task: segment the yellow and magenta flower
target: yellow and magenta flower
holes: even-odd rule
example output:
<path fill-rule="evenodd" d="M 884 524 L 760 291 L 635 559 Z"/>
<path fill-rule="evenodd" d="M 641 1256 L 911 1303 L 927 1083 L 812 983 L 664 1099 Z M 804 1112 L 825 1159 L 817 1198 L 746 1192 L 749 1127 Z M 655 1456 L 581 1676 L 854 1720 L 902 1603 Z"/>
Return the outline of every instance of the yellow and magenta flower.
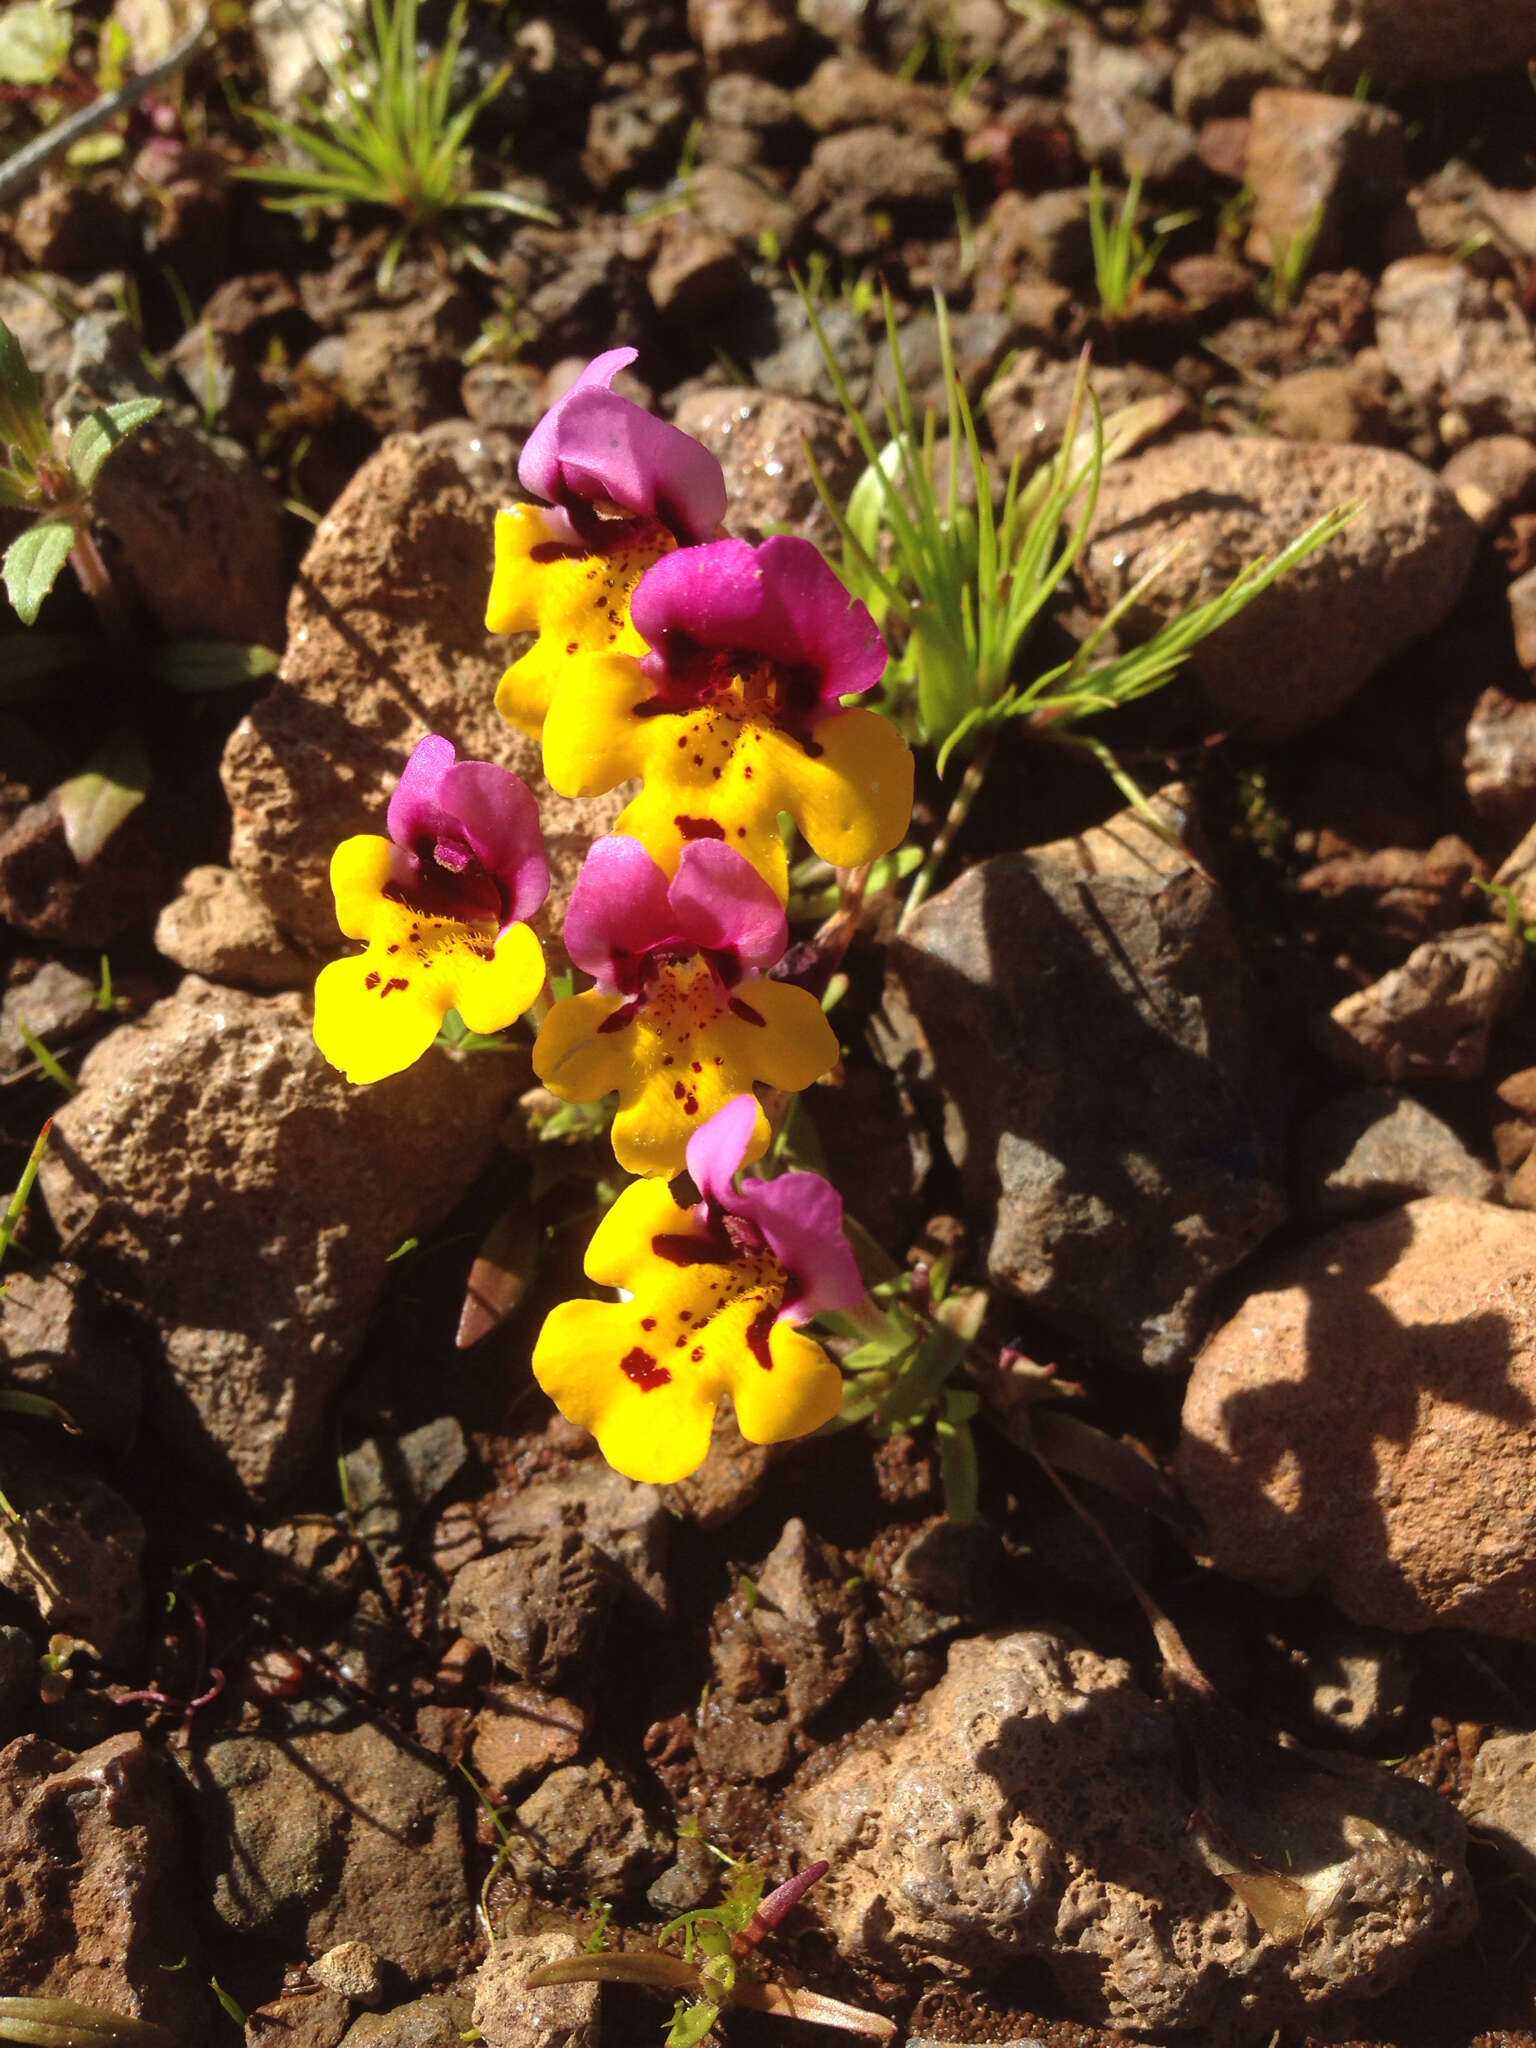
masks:
<path fill-rule="evenodd" d="M 485 623 L 492 633 L 537 630 L 537 643 L 503 675 L 495 701 L 505 719 L 531 736 L 539 737 L 552 694 L 576 659 L 611 652 L 638 656 L 645 648 L 629 619 L 629 599 L 643 571 L 675 546 L 710 539 L 724 516 L 728 495 L 719 462 L 700 443 L 610 388 L 617 373 L 636 359 L 636 350 L 622 347 L 596 357 L 530 434 L 519 462 L 519 479 L 527 491 L 550 502 L 546 508 L 522 503 L 498 514 L 495 529 L 495 564 Z"/>
<path fill-rule="evenodd" d="M 825 1310 L 854 1308 L 863 1298 L 863 1284 L 843 1230 L 842 1199 L 822 1177 L 804 1172 L 732 1185 L 757 1127 L 757 1103 L 745 1094 L 724 1106 L 688 1143 L 687 1167 L 703 1199 L 682 1208 L 661 1180 L 638 1181 L 621 1194 L 595 1232 L 584 1262 L 589 1278 L 630 1297 L 620 1302 L 563 1302 L 547 1317 L 533 1353 L 534 1377 L 568 1419 L 593 1433 L 608 1464 L 631 1479 L 670 1484 L 696 1470 L 707 1452 L 716 1406 L 729 1393 L 742 1435 L 754 1443 L 775 1443 L 808 1434 L 833 1418 L 841 1403 L 842 1377 L 820 1344 L 795 1326 Z"/>
<path fill-rule="evenodd" d="M 788 934 L 783 908 L 770 886 L 740 854 L 714 840 L 686 844 L 671 882 L 637 840 L 617 835 L 593 844 L 574 890 L 564 929 L 566 950 L 597 986 L 553 1005 L 534 1048 L 534 1071 L 552 1092 L 571 1102 L 588 1102 L 617 1089 L 620 1103 L 611 1134 L 616 1158 L 630 1172 L 651 1175 L 681 1172 L 689 1140 L 729 1099 L 749 1093 L 757 1082 L 796 1093 L 831 1070 L 839 1056 L 837 1038 L 815 998 L 802 988 L 763 977 L 784 955 Z M 770 1141 L 767 1120 L 760 1110 L 746 1156 L 757 1159 Z"/>
<path fill-rule="evenodd" d="M 544 768 L 552 785 L 565 796 L 593 796 L 637 775 L 645 784 L 615 828 L 638 838 L 665 869 L 675 868 L 684 845 L 705 840 L 721 841 L 743 854 L 785 899 L 788 862 L 776 820 L 788 811 L 816 852 L 837 866 L 857 866 L 897 846 L 909 820 L 913 782 L 912 756 L 894 725 L 873 711 L 841 702 L 878 684 L 886 665 L 886 647 L 865 605 L 851 599 L 814 544 L 782 535 L 756 546 L 730 539 L 678 550 L 654 562 L 639 579 L 629 606 L 633 624 L 651 650 L 638 663 L 619 650 L 581 665 L 553 692 L 544 725 Z"/>
<path fill-rule="evenodd" d="M 354 1083 L 370 1083 L 405 1069 L 431 1045 L 451 1009 L 476 1033 L 498 1032 L 526 1012 L 541 990 L 545 973 L 541 947 L 526 923 L 547 895 L 549 877 L 535 799 L 520 778 L 495 763 L 457 760 L 449 740 L 429 734 L 414 750 L 388 807 L 388 837 L 361 834 L 344 842 L 332 857 L 331 878 L 341 930 L 368 950 L 323 968 L 315 988 L 314 1036 L 322 1053 Z"/>

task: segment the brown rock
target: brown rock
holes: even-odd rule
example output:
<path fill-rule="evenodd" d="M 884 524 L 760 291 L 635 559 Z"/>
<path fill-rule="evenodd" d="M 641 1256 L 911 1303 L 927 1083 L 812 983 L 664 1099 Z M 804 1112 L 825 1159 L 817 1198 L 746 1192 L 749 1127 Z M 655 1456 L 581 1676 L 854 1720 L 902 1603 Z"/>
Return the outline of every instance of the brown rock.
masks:
<path fill-rule="evenodd" d="M 1344 532 L 1265 592 L 1193 652 L 1189 665 L 1218 721 L 1256 738 L 1277 739 L 1300 732 L 1343 706 L 1376 671 L 1444 621 L 1466 585 L 1477 549 L 1477 530 L 1436 476 L 1400 453 L 1381 449 L 1316 445 L 1202 432 L 1162 444 L 1107 468 L 1080 573 L 1091 601 L 1106 610 L 1157 563 L 1165 572 L 1128 617 L 1125 631 L 1147 634 L 1181 609 L 1214 594 L 1256 558 L 1278 552 L 1320 516 L 1357 497 L 1362 509 Z"/>
<path fill-rule="evenodd" d="M 793 96 L 794 111 L 818 136 L 869 125 L 885 125 L 936 140 L 943 137 L 949 127 L 949 94 L 942 88 L 896 77 L 865 59 L 835 54 L 825 59 Z"/>
<path fill-rule="evenodd" d="M 1481 692 L 1470 712 L 1461 742 L 1459 767 L 1468 799 L 1479 816 L 1511 843 L 1536 825 L 1536 702 L 1514 698 L 1492 685 Z"/>
<path fill-rule="evenodd" d="M 642 1889 L 662 1868 L 671 1844 L 647 1818 L 627 1780 L 600 1758 L 589 1763 L 568 1765 L 553 1771 L 517 1809 L 510 1865 L 525 1882 L 534 1876 L 583 1898 L 610 1897 L 631 1889 Z"/>
<path fill-rule="evenodd" d="M 447 1610 L 452 1625 L 518 1677 L 542 1685 L 554 1685 L 593 1659 L 602 1641 L 617 1593 L 617 1576 L 611 1565 L 572 1529 L 556 1529 L 465 1564 L 453 1582 Z"/>
<path fill-rule="evenodd" d="M 952 206 L 960 181 L 955 167 L 933 141 L 882 125 L 868 125 L 825 136 L 817 143 L 794 191 L 795 204 L 845 257 L 858 258 L 874 254 L 900 229 Z"/>
<path fill-rule="evenodd" d="M 163 1338 L 169 1379 L 162 1387 L 162 1419 L 192 1453 L 257 1492 L 281 1489 L 313 1451 L 326 1402 L 385 1283 L 387 1254 L 444 1217 L 495 1148 L 495 1122 L 516 1088 L 515 1062 L 429 1052 L 411 1071 L 367 1089 L 349 1087 L 314 1048 L 307 1004 L 299 996 L 254 997 L 188 977 L 176 994 L 106 1039 L 81 1065 L 80 1092 L 59 1111 L 40 1182 L 53 1219 L 80 1265 L 128 1293 Z"/>
<path fill-rule="evenodd" d="M 348 2000 L 321 1986 L 305 1985 L 249 2012 L 246 2024 L 246 2048 L 338 2048 L 348 2029 L 352 2012 Z"/>
<path fill-rule="evenodd" d="M 680 401 L 673 422 L 712 451 L 724 469 L 730 503 L 730 526 L 734 535 L 756 542 L 775 529 L 801 534 L 825 549 L 835 543 L 835 530 L 815 490 L 806 445 L 823 471 L 835 499 L 844 502 L 864 463 L 842 414 L 812 401 L 763 391 L 755 387 L 730 387 L 701 390 Z"/>
<path fill-rule="evenodd" d="M 363 314 L 348 327 L 339 350 L 337 384 L 347 402 L 382 433 L 397 428 L 414 432 L 457 412 L 463 350 L 479 330 L 474 300 L 457 286 L 445 285 L 427 296 Z"/>
<path fill-rule="evenodd" d="M 554 1529 L 574 1530 L 619 1573 L 621 1595 L 640 1619 L 654 1623 L 671 1615 L 671 1597 L 665 1568 L 671 1521 L 661 1488 L 628 1480 L 597 1458 L 555 1475 L 542 1475 L 522 1488 L 502 1487 L 477 1503 L 479 1526 L 487 1543 L 494 1545 L 531 1541 Z"/>
<path fill-rule="evenodd" d="M 142 1371 L 128 1347 L 108 1329 L 94 1289 L 80 1267 L 62 1262 L 9 1272 L 0 1299 L 0 1355 L 5 1361 L 5 1384 L 55 1401 L 86 1437 L 119 1451 L 131 1442 L 137 1427 L 142 1398 Z"/>
<path fill-rule="evenodd" d="M 116 831 L 102 855 L 83 868 L 68 847 L 57 799 L 51 796 L 22 810 L 0 838 L 0 912 L 8 923 L 30 936 L 77 948 L 101 949 L 140 925 L 147 925 L 175 890 L 175 866 L 137 815 L 130 815 Z"/>
<path fill-rule="evenodd" d="M 341 1731 L 314 1730 L 283 1737 L 236 1735 L 217 1739 L 183 1765 L 203 1799 L 205 1884 L 213 1911 L 229 1929 L 285 1942 L 316 1958 L 343 1940 L 365 1941 L 414 1984 L 446 1977 L 458 1965 L 470 1923 L 457 1802 L 443 1772 L 403 1747 L 381 1727 L 367 1722 Z"/>
<path fill-rule="evenodd" d="M 24 1735 L 0 1752 L 0 1864 L 6 1872 L 7 1906 L 0 1932 L 0 1979 L 8 1993 L 68 1998 L 165 2025 L 176 2040 L 197 2041 L 205 2024 L 205 1992 L 194 1969 L 180 1970 L 195 1941 L 181 1904 L 180 1827 L 164 1763 L 137 1734 L 122 1733 L 77 1756 L 35 1735 Z"/>
<path fill-rule="evenodd" d="M 982 405 L 998 462 L 1006 467 L 1018 458 L 1025 478 L 1058 451 L 1070 417 L 1076 366 L 1056 360 L 1040 348 L 1028 348 L 987 388 Z M 1125 367 L 1095 367 L 1092 382 L 1106 421 L 1125 408 L 1147 398 L 1165 401 L 1169 423 L 1183 410 L 1183 402 L 1165 377 L 1138 364 Z M 1105 472 L 1106 479 L 1118 465 L 1109 465 Z"/>
<path fill-rule="evenodd" d="M 394 436 L 360 471 L 319 526 L 293 595 L 283 676 L 230 735 L 222 772 L 234 816 L 230 866 L 293 940 L 318 952 L 339 946 L 327 876 L 334 845 L 356 831 L 380 832 L 389 795 L 415 743 L 429 730 L 450 736 L 464 757 L 496 760 L 522 774 L 538 798 L 555 883 L 542 922 L 557 924 L 590 839 L 610 828 L 625 800 L 621 793 L 579 804 L 555 797 L 542 778 L 539 746 L 511 730 L 494 710 L 495 685 L 514 650 L 483 630 L 495 509 L 513 490 L 487 491 L 467 479 L 458 453 L 415 436 Z"/>
<path fill-rule="evenodd" d="M 1237 937 L 1222 895 L 1191 860 L 1129 811 L 1079 838 L 981 862 L 921 909 L 891 952 L 892 982 L 882 1019 L 884 1057 L 918 1090 L 931 1070 L 938 1099 L 925 1105 L 963 1179 L 993 1279 L 1089 1346 L 1121 1363 L 1168 1369 L 1183 1364 L 1202 1334 L 1214 1286 L 1283 1219 L 1272 1140 L 1259 1110 L 1259 1038 Z M 1175 790 L 1159 799 L 1172 832 L 1181 838 L 1196 826 Z M 1069 1077 L 1092 1072 L 1088 1092 Z"/>
<path fill-rule="evenodd" d="M 1470 1152 L 1455 1130 L 1414 1097 L 1386 1088 L 1362 1088 L 1337 1098 L 1308 1118 L 1296 1135 L 1293 1160 L 1293 1220 L 1319 1228 L 1432 1194 L 1454 1194 L 1482 1201 L 1494 1198 L 1497 1183 L 1493 1172 Z"/>
<path fill-rule="evenodd" d="M 1301 370 L 1275 380 L 1266 396 L 1266 417 L 1271 430 L 1285 439 L 1336 443 L 1351 442 L 1373 445 L 1388 445 L 1393 437 L 1390 410 L 1382 396 L 1351 367 L 1326 366 Z"/>
<path fill-rule="evenodd" d="M 751 72 L 770 71 L 793 47 L 798 33 L 794 0 L 688 0 L 688 29 L 712 71 L 745 70 Z"/>
<path fill-rule="evenodd" d="M 80 1637 L 102 1661 L 117 1664 L 131 1658 L 139 1644 L 143 1615 L 142 1561 L 145 1535 L 141 1518 L 118 1494 L 89 1472 L 37 1453 L 30 1446 L 10 1437 L 0 1440 L 0 1489 L 19 1519 L 0 1518 L 0 1584 L 34 1607 L 48 1629 Z"/>
<path fill-rule="evenodd" d="M 24 1026 L 28 1035 L 55 1052 L 99 1022 L 101 1014 L 97 1004 L 98 983 L 55 960 L 45 960 L 29 978 L 12 982 L 0 1004 L 0 1074 L 12 1075 L 34 1063 L 34 1054 L 20 1027 Z"/>
<path fill-rule="evenodd" d="M 1364 73 L 1379 87 L 1415 82 L 1436 83 L 1521 68 L 1536 47 L 1536 6 L 1529 0 L 1429 0 L 1260 0 L 1259 12 L 1269 41 L 1306 70 L 1335 77 L 1346 88 Z"/>
<path fill-rule="evenodd" d="M 1359 961 L 1376 966 L 1401 959 L 1406 951 L 1427 938 L 1463 924 L 1485 912 L 1488 898 L 1477 884 L 1486 871 L 1472 848 L 1455 835 L 1446 835 L 1426 850 L 1392 846 L 1375 852 L 1338 854 L 1317 864 L 1298 877 L 1296 887 L 1325 930 Z"/>
<path fill-rule="evenodd" d="M 599 2029 L 599 1986 L 580 1983 L 529 1988 L 526 1981 L 531 1970 L 547 1963 L 574 1958 L 582 1951 L 574 1936 L 558 1932 L 527 1934 L 508 1932 L 501 1934 L 476 1976 L 473 2021 L 487 2048 L 597 2048 Z"/>
<path fill-rule="evenodd" d="M 1374 298 L 1376 346 L 1409 399 L 1445 411 L 1447 439 L 1496 434 L 1536 435 L 1536 343 L 1521 309 L 1451 255 L 1410 255 L 1390 264 L 1382 274 Z"/>
<path fill-rule="evenodd" d="M 1478 1750 L 1471 1781 L 1461 1801 L 1461 1811 L 1475 1837 L 1497 1850 L 1506 1866 L 1528 1879 L 1536 1875 L 1536 1737 L 1527 1732 L 1484 1740 Z"/>
<path fill-rule="evenodd" d="M 734 242 L 709 230 L 671 223 L 664 225 L 660 250 L 648 273 L 647 285 L 659 313 L 673 325 L 684 325 L 718 311 L 736 297 L 747 282 L 747 272 Z"/>
<path fill-rule="evenodd" d="M 1517 1004 L 1529 978 L 1524 945 L 1518 936 L 1492 923 L 1447 932 L 1418 946 L 1405 963 L 1368 987 L 1344 999 L 1313 1029 L 1317 1045 L 1342 1065 L 1373 1081 L 1474 1079 L 1484 1071 L 1491 1031 Z"/>
<path fill-rule="evenodd" d="M 1507 595 L 1517 659 L 1527 671 L 1536 671 L 1536 567 L 1520 575 L 1510 584 Z M 1536 708 L 1528 705 L 1521 707 L 1528 715 Z"/>
<path fill-rule="evenodd" d="M 183 877 L 180 894 L 163 909 L 155 927 L 156 950 L 181 968 L 216 982 L 262 991 L 305 986 L 313 977 L 315 963 L 287 943 L 265 906 L 230 868 L 199 865 Z"/>
<path fill-rule="evenodd" d="M 587 1733 L 587 1717 L 579 1706 L 529 1685 L 501 1684 L 485 1688 L 473 1738 L 472 1757 L 475 1775 L 497 1801 L 551 1769 L 575 1761 Z"/>
<path fill-rule="evenodd" d="M 1437 1796 L 1360 1760 L 1269 1751 L 1256 1741 L 1242 1796 L 1218 1801 L 1224 1833 L 1284 1879 L 1286 1910 L 1266 1933 L 1222 1873 L 1244 1873 L 1190 1822 L 1194 1796 L 1184 1788 L 1188 1753 L 1173 1715 L 1143 1695 L 1124 1663 L 1047 1633 L 1001 1633 L 954 1644 L 945 1678 L 925 1696 L 908 1727 L 866 1730 L 826 1775 L 790 1799 L 790 1829 L 805 1851 L 832 1861 L 810 1901 L 845 1954 L 890 1976 L 911 1962 L 952 1979 L 993 1979 L 1018 1960 L 1042 1961 L 1077 2008 L 1134 2030 L 1192 2029 L 1212 2040 L 1237 2014 L 1259 2032 L 1337 1999 L 1387 1990 L 1424 1956 L 1460 1937 L 1475 1916 L 1459 1823 Z"/>
<path fill-rule="evenodd" d="M 1510 889 L 1513 893 L 1513 903 L 1518 916 L 1526 924 L 1536 925 L 1536 822 L 1531 827 L 1494 874 L 1495 889 Z M 1496 897 L 1490 905 L 1491 912 L 1502 913 L 1503 905 Z"/>
<path fill-rule="evenodd" d="M 131 214 L 119 204 L 111 189 L 70 178 L 47 181 L 21 201 L 12 232 L 17 247 L 29 266 L 46 271 L 87 274 L 94 277 L 132 259 L 137 239 Z"/>
<path fill-rule="evenodd" d="M 1401 119 L 1391 111 L 1362 100 L 1268 87 L 1253 95 L 1245 176 L 1256 198 L 1246 254 L 1257 264 L 1276 263 L 1301 238 L 1314 236 L 1313 264 L 1331 270 L 1353 253 L 1406 189 Z"/>
<path fill-rule="evenodd" d="M 274 648 L 282 644 L 283 603 L 289 582 L 283 511 L 275 492 L 241 445 L 162 413 L 128 438 L 104 467 L 94 490 L 95 530 L 111 571 L 129 577 L 167 636 L 225 640 Z"/>
<path fill-rule="evenodd" d="M 1438 1196 L 1328 1233 L 1260 1268 L 1242 1305 L 1204 1347 L 1190 1381 L 1176 1472 L 1207 1525 L 1210 1548 L 1220 1570 L 1287 1595 L 1320 1588 L 1358 1621 L 1407 1631 L 1451 1625 L 1536 1640 L 1536 1499 L 1529 1480 L 1536 1451 L 1536 1218 L 1460 1197 Z"/>
<path fill-rule="evenodd" d="M 1536 446 L 1518 435 L 1496 434 L 1477 437 L 1456 450 L 1441 470 L 1442 480 L 1452 489 L 1468 514 L 1483 532 L 1494 530 L 1513 514 L 1536 506 Z"/>

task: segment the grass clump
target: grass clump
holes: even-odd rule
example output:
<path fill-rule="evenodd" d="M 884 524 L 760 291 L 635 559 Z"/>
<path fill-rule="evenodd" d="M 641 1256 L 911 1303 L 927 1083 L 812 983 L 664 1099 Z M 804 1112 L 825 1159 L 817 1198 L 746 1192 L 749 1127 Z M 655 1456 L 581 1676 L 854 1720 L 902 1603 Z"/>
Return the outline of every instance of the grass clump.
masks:
<path fill-rule="evenodd" d="M 277 210 L 305 213 L 335 203 L 382 207 L 401 218 L 380 263 L 380 286 L 386 290 L 405 248 L 417 236 L 449 242 L 474 257 L 479 255 L 455 214 L 493 210 L 554 224 L 555 214 L 517 193 L 474 187 L 468 140 L 474 121 L 506 85 L 511 66 L 503 66 L 485 87 L 456 111 L 451 107 L 453 76 L 465 39 L 467 0 L 458 0 L 440 48 L 423 61 L 418 54 L 418 0 L 370 0 L 361 50 L 323 67 L 340 104 L 334 112 L 311 107 L 307 124 L 288 121 L 262 109 L 249 110 L 260 126 L 307 160 L 301 164 L 248 166 L 240 175 L 287 193 L 267 203 Z"/>
<path fill-rule="evenodd" d="M 948 814 L 912 884 L 907 915 L 924 899 L 982 783 L 1000 728 L 1021 718 L 1041 737 L 1090 751 L 1130 801 L 1151 818 L 1146 797 L 1099 734 L 1079 729 L 1087 722 L 1153 693 L 1171 679 L 1192 650 L 1286 572 L 1331 540 L 1354 514 L 1350 505 L 1326 514 L 1275 556 L 1254 561 L 1215 597 L 1181 611 L 1140 646 L 1107 655 L 1106 642 L 1172 560 L 1171 554 L 1131 588 L 1066 660 L 1032 676 L 1020 672 L 1031 629 L 1082 553 L 1091 527 L 1104 467 L 1169 422 L 1177 403 L 1159 398 L 1136 403 L 1105 419 L 1089 386 L 1087 353 L 1080 359 L 1060 449 L 1026 480 L 1016 457 L 1000 492 L 956 364 L 946 303 L 936 295 L 947 450 L 942 462 L 935 411 L 918 418 L 902 357 L 893 304 L 887 294 L 884 308 L 894 396 L 885 403 L 887 439 L 880 445 L 859 411 L 810 301 L 806 305 L 847 420 L 867 465 L 844 508 L 812 462 L 817 488 L 843 542 L 839 573 L 852 594 L 867 603 L 893 648 L 888 686 L 918 740 L 935 746 L 941 774 L 957 753 L 970 758 Z"/>

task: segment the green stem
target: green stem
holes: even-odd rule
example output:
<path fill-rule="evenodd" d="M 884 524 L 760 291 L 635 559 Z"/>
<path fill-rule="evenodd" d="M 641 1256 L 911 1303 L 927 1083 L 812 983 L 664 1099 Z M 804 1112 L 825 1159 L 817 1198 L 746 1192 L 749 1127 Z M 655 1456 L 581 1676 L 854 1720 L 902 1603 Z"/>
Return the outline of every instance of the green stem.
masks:
<path fill-rule="evenodd" d="M 999 728 L 994 725 L 985 730 L 967 767 L 944 820 L 914 881 L 898 925 L 898 931 L 903 931 L 931 891 L 938 874 L 982 787 L 997 745 Z"/>

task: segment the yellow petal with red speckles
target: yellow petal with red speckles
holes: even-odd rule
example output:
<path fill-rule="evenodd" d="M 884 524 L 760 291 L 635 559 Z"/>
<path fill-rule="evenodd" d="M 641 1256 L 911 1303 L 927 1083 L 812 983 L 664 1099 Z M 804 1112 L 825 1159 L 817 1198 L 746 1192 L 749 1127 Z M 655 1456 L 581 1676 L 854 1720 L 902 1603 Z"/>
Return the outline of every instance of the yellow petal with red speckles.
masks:
<path fill-rule="evenodd" d="M 497 634 L 534 630 L 539 634 L 534 646 L 504 673 L 496 695 L 497 709 L 509 722 L 532 737 L 539 738 L 554 692 L 570 678 L 574 660 L 614 652 L 639 656 L 646 648 L 630 621 L 629 600 L 643 571 L 675 546 L 672 536 L 658 524 L 626 525 L 610 547 L 588 553 L 564 546 L 552 533 L 538 507 L 518 505 L 497 514 L 495 525 L 495 564 L 486 614 L 487 630 Z"/>
<path fill-rule="evenodd" d="M 586 1103 L 617 1089 L 620 1103 L 611 1134 L 615 1155 L 626 1171 L 650 1175 L 682 1172 L 688 1141 L 726 1102 L 762 1083 L 794 1092 L 809 1086 L 833 1068 L 840 1054 L 836 1036 L 815 998 L 801 988 L 764 979 L 749 980 L 734 992 L 724 992 L 702 960 L 669 963 L 626 1020 L 613 1025 L 628 1007 L 620 997 L 589 992 L 557 1002 L 546 1019 L 534 1049 L 534 1071 L 551 1091 L 569 1101 Z M 761 1110 L 746 1161 L 761 1158 L 771 1134 Z"/>
<path fill-rule="evenodd" d="M 718 1400 L 730 1393 L 744 1434 L 755 1443 L 778 1442 L 809 1433 L 834 1417 L 841 1399 L 841 1376 L 820 1345 L 787 1324 L 774 1322 L 787 1276 L 768 1252 L 723 1262 L 668 1259 L 665 1247 L 684 1239 L 709 1252 L 707 1237 L 691 1212 L 680 1209 L 660 1182 L 640 1182 L 622 1193 L 595 1235 L 585 1263 L 591 1279 L 631 1290 L 634 1299 L 621 1303 L 567 1302 L 547 1317 L 533 1353 L 534 1376 L 567 1418 L 593 1432 L 608 1463 L 627 1477 L 662 1484 L 684 1478 L 704 1461 Z"/>
<path fill-rule="evenodd" d="M 325 967 L 316 982 L 314 1035 L 321 1052 L 353 1082 L 364 1085 L 405 1069 L 432 1044 L 449 1010 L 456 1010 L 471 1031 L 488 1034 L 506 1028 L 529 1008 L 544 983 L 544 963 L 538 940 L 526 925 L 516 924 L 497 935 L 494 927 L 425 916 L 390 894 L 395 850 L 387 839 L 361 834 L 337 847 L 330 868 L 339 922 L 347 936 L 367 942 L 366 953 Z"/>

